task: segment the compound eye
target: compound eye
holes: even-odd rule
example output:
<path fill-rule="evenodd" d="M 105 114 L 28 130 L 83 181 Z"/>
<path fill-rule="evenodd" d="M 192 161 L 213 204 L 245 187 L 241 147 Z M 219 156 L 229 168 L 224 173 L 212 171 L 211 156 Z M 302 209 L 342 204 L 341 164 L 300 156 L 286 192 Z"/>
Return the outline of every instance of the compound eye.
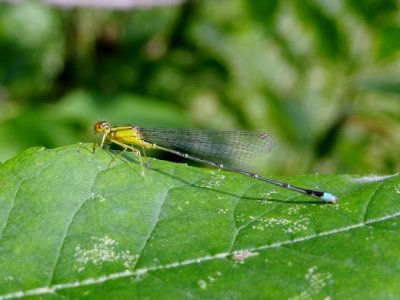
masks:
<path fill-rule="evenodd" d="M 110 128 L 110 124 L 104 121 L 100 121 L 102 122 L 97 122 L 94 126 L 95 133 L 96 132 L 98 133 L 108 131 Z"/>

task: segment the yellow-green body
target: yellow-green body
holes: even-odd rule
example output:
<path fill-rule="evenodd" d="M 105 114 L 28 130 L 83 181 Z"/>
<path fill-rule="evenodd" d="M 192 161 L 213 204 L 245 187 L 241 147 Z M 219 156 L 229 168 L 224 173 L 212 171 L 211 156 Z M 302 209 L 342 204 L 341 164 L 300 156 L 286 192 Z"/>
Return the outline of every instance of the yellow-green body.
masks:
<path fill-rule="evenodd" d="M 102 148 L 104 144 L 106 139 L 115 144 L 121 146 L 124 150 L 120 155 L 125 151 L 129 149 L 136 154 L 139 158 L 140 163 L 142 171 L 141 172 L 142 176 L 144 176 L 144 172 L 141 157 L 141 153 L 136 147 L 138 147 L 143 150 L 146 149 L 150 149 L 155 147 L 155 145 L 144 141 L 139 128 L 135 126 L 128 126 L 112 127 L 110 123 L 104 121 L 100 121 L 94 125 L 94 129 L 96 133 L 102 133 L 103 135 L 102 140 L 100 146 Z"/>
<path fill-rule="evenodd" d="M 137 149 L 133 146 L 139 147 L 143 149 L 148 149 L 153 148 L 152 144 L 144 141 L 139 128 L 135 126 L 127 126 L 113 127 L 107 122 L 102 121 L 98 122 L 94 125 L 94 129 L 96 133 L 102 133 L 103 135 L 102 141 L 100 146 L 101 148 L 104 144 L 106 138 L 111 142 L 121 146 L 125 149 L 130 149 L 137 153 Z"/>

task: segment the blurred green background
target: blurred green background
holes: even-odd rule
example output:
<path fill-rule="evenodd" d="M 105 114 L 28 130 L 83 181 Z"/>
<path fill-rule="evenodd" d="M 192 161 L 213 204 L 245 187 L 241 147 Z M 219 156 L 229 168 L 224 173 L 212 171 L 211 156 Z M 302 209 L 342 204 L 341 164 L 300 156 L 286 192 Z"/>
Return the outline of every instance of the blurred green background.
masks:
<path fill-rule="evenodd" d="M 99 139 L 93 133 L 93 124 L 98 120 L 107 120 L 116 125 L 135 124 L 148 127 L 154 126 L 186 128 L 239 128 L 263 130 L 273 135 L 277 144 L 274 152 L 268 155 L 268 162 L 259 168 L 263 174 L 346 173 L 362 174 L 371 173 L 384 174 L 398 172 L 400 164 L 400 20 L 399 1 L 378 0 L 298 1 L 248 1 L 244 0 L 218 1 L 186 1 L 177 5 L 135 6 L 125 9 L 63 8 L 34 1 L 22 1 L 17 4 L 0 3 L 0 161 L 6 160 L 25 148 L 35 146 L 56 147 L 79 142 L 93 142 Z"/>

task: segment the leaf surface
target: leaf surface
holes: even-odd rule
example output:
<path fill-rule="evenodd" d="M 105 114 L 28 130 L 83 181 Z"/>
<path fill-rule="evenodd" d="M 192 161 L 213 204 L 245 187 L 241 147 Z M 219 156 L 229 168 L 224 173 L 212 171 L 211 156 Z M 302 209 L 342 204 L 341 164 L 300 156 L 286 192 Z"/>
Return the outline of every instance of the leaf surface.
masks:
<path fill-rule="evenodd" d="M 396 299 L 400 293 L 399 231 L 400 221 L 400 176 L 306 176 L 282 179 L 296 185 L 328 191 L 340 197 L 338 204 L 328 205 L 309 197 L 236 174 L 212 169 L 202 169 L 150 158 L 143 158 L 145 177 L 140 176 L 141 169 L 137 157 L 129 152 L 119 156 L 113 152 L 98 149 L 94 154 L 89 143 L 49 150 L 36 148 L 27 150 L 0 166 L 0 299 L 11 299 L 29 296 L 35 298 L 158 299 L 309 299 L 313 298 Z"/>

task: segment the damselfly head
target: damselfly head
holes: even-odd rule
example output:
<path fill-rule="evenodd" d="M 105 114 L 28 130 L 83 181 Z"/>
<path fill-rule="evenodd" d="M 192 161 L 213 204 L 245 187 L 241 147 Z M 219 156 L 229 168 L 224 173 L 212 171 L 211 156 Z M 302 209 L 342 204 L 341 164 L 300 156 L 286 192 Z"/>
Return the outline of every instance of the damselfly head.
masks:
<path fill-rule="evenodd" d="M 109 123 L 105 121 L 99 121 L 101 122 L 97 122 L 94 126 L 94 129 L 95 133 L 106 133 L 110 131 L 111 127 L 110 123 Z"/>

